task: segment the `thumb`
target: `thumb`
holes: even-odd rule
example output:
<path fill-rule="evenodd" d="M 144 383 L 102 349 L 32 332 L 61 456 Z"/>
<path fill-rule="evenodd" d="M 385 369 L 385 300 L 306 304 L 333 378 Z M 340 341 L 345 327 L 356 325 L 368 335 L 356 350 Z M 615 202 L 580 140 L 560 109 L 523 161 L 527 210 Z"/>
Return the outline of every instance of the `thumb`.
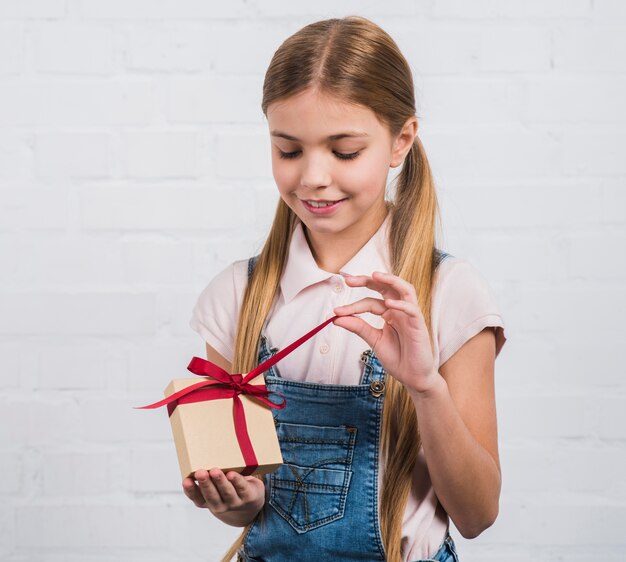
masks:
<path fill-rule="evenodd" d="M 362 319 L 352 315 L 348 315 L 337 318 L 332 323 L 354 333 L 359 336 L 371 347 L 376 340 L 376 336 L 374 332 L 374 328 Z"/>

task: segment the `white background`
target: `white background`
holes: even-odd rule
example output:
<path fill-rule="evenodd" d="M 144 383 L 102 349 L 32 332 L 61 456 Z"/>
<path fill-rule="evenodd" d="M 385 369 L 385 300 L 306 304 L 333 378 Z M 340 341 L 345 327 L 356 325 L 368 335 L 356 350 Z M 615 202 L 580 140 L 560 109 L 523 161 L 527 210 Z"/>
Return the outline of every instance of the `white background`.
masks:
<path fill-rule="evenodd" d="M 474 263 L 494 287 L 509 337 L 495 365 L 503 486 L 497 523 L 470 542 L 452 528 L 462 562 L 624 561 L 626 403 L 623 360 L 626 260 L 626 132 L 626 3 L 619 0 L 328 1 L 84 0 L 0 0 L 0 561 L 216 561 L 237 533 L 184 498 L 166 411 L 132 409 L 159 399 L 170 378 L 186 377 L 189 358 L 205 353 L 202 340 L 187 325 L 199 291 L 225 265 L 260 251 L 278 198 L 271 174 L 267 126 L 260 107 L 263 76 L 274 50 L 291 34 L 313 20 L 357 14 L 371 18 L 396 40 L 414 70 L 421 138 L 435 174 L 444 220 L 444 249 Z"/>

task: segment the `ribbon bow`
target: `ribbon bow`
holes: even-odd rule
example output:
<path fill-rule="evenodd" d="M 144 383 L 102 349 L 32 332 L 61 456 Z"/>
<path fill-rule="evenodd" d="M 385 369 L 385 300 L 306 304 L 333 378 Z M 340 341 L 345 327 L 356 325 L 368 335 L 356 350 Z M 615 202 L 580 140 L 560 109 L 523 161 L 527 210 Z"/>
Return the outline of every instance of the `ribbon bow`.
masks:
<path fill-rule="evenodd" d="M 152 409 L 167 405 L 168 415 L 171 417 L 177 405 L 217 399 L 233 399 L 233 411 L 234 425 L 237 438 L 246 466 L 241 474 L 245 476 L 253 473 L 259 465 L 248 433 L 244 408 L 238 395 L 243 394 L 248 395 L 274 409 L 283 409 L 286 405 L 285 397 L 280 393 L 267 390 L 266 384 L 254 385 L 248 382 L 266 371 L 328 324 L 339 316 L 333 316 L 261 364 L 245 375 L 239 374 L 230 374 L 219 366 L 207 360 L 194 356 L 186 369 L 199 376 L 212 378 L 215 380 L 205 380 L 191 385 L 155 403 L 135 408 L 140 409 Z M 271 394 L 277 394 L 283 398 L 282 402 L 278 403 L 273 402 L 267 397 Z"/>

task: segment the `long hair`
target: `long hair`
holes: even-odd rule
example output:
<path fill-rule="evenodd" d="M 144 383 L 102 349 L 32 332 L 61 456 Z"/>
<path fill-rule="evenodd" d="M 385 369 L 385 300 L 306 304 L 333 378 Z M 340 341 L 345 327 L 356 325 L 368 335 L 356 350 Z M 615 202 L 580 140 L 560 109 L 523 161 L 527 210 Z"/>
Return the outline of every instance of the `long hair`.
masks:
<path fill-rule="evenodd" d="M 371 109 L 394 137 L 399 134 L 407 119 L 415 114 L 414 87 L 410 67 L 393 39 L 372 21 L 357 15 L 320 21 L 308 25 L 286 39 L 274 54 L 264 79 L 262 110 L 267 117 L 268 105 L 310 88 Z M 440 223 L 439 209 L 430 169 L 421 141 L 416 137 L 397 177 L 394 198 L 390 203 L 391 221 L 389 235 L 389 250 L 392 273 L 413 284 L 429 331 L 432 350 L 431 295 L 436 268 L 436 237 Z M 385 466 L 381 490 L 380 513 L 381 533 L 387 561 L 401 562 L 401 533 L 404 510 L 412 484 L 412 475 L 421 443 L 414 406 L 404 386 L 391 376 L 387 378 L 382 420 L 380 454 Z M 271 229 L 243 297 L 236 333 L 233 372 L 247 372 L 256 366 L 261 333 L 277 293 L 297 215 L 279 198 Z M 240 547 L 250 526 L 248 525 L 221 561 L 229 562 Z"/>

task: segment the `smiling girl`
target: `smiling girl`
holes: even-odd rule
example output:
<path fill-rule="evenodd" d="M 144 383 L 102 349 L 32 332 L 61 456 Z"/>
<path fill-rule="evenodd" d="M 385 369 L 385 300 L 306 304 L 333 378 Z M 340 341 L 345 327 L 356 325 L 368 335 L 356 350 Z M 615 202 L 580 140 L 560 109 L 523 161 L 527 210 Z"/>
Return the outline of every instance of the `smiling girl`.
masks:
<path fill-rule="evenodd" d="M 399 562 L 460 560 L 449 529 L 450 518 L 464 538 L 474 538 L 497 520 L 501 484 L 494 389 L 494 362 L 505 341 L 504 325 L 491 289 L 478 270 L 467 261 L 439 250 L 435 238 L 439 214 L 434 183 L 418 130 L 411 69 L 394 42 L 381 28 L 365 18 L 354 16 L 311 23 L 284 41 L 272 58 L 264 80 L 262 108 L 268 122 L 272 148 L 272 171 L 280 196 L 271 230 L 260 254 L 231 264 L 208 283 L 195 305 L 190 325 L 205 340 L 208 360 L 231 372 L 246 373 L 328 318 L 341 316 L 265 373 L 266 387 L 286 396 L 286 408 L 273 412 L 284 462 L 273 474 L 255 477 L 215 469 L 198 471 L 182 482 L 185 493 L 198 507 L 207 508 L 224 523 L 246 528 L 224 558 L 251 561 L 385 560 Z M 393 197 L 387 197 L 388 170 L 401 166 Z"/>

